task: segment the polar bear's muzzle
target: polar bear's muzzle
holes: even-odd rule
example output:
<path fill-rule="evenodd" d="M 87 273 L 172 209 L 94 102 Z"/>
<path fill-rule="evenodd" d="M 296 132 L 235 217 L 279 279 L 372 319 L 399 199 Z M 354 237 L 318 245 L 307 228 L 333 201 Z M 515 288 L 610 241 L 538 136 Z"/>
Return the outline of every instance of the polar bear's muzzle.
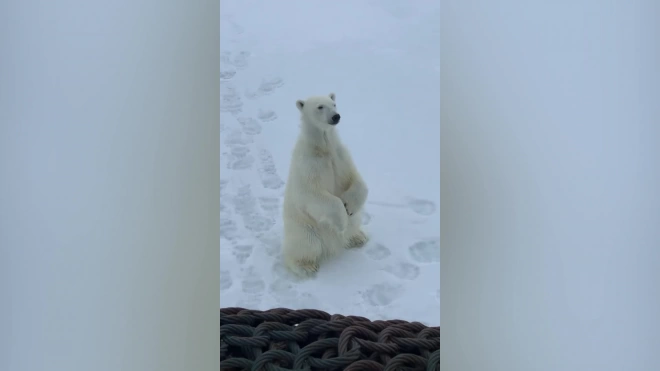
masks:
<path fill-rule="evenodd" d="M 331 118 L 330 124 L 333 125 L 337 125 L 339 123 L 341 116 L 338 114 L 334 114 Z"/>

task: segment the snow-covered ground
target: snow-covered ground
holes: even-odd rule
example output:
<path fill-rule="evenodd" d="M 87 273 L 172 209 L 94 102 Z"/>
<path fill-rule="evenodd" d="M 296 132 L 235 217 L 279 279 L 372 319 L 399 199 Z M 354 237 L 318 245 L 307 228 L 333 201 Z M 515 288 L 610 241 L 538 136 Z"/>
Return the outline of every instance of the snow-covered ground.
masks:
<path fill-rule="evenodd" d="M 402 319 L 419 321 L 429 325 L 440 325 L 440 248 L 439 244 L 440 158 L 439 2 L 432 0 L 311 1 L 223 0 L 221 4 L 221 218 L 220 284 L 221 307 L 238 306 L 261 310 L 276 307 L 321 309 L 333 313 L 359 315 L 375 319 Z M 371 240 L 364 248 L 350 251 L 323 265 L 315 278 L 307 280 L 296 279 L 284 269 L 280 259 L 282 225 L 281 207 L 290 156 L 299 128 L 299 113 L 295 106 L 295 100 L 335 92 L 342 121 L 337 128 L 370 189 L 364 221 Z"/>

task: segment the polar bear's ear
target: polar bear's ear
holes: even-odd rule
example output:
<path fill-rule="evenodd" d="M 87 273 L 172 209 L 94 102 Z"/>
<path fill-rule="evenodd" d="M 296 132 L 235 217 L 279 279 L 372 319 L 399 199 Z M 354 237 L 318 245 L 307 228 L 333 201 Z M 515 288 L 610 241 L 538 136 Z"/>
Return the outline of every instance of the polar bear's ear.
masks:
<path fill-rule="evenodd" d="M 334 102 L 335 100 L 335 93 L 330 93 L 329 96 Z"/>
<path fill-rule="evenodd" d="M 302 112 L 302 110 L 304 106 L 304 101 L 302 100 L 297 100 L 296 102 L 296 106 L 300 112 L 301 110 Z"/>

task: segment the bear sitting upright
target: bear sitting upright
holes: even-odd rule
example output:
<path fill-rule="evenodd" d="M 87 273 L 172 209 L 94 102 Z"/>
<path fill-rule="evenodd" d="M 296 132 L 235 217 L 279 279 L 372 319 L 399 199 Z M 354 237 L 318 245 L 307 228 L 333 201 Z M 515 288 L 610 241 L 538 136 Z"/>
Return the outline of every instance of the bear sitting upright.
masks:
<path fill-rule="evenodd" d="M 311 97 L 304 101 L 298 100 L 296 105 L 301 114 L 301 130 L 292 154 L 289 173 L 284 196 L 283 211 L 284 236 L 282 249 L 285 265 L 298 276 L 308 276 L 318 271 L 320 262 L 346 248 L 362 247 L 369 239 L 361 229 L 361 211 L 368 195 L 368 189 L 357 169 L 348 150 L 340 141 L 336 128 L 340 120 L 335 101 L 335 93 L 325 96 Z"/>

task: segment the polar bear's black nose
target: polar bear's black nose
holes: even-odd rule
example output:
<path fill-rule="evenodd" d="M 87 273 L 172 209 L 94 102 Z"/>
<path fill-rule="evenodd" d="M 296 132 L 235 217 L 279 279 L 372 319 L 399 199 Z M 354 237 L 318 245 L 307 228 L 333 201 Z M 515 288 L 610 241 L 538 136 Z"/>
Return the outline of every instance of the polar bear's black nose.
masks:
<path fill-rule="evenodd" d="M 336 114 L 332 116 L 332 120 L 334 124 L 336 124 L 340 121 L 340 117 L 342 117 L 338 114 Z"/>

